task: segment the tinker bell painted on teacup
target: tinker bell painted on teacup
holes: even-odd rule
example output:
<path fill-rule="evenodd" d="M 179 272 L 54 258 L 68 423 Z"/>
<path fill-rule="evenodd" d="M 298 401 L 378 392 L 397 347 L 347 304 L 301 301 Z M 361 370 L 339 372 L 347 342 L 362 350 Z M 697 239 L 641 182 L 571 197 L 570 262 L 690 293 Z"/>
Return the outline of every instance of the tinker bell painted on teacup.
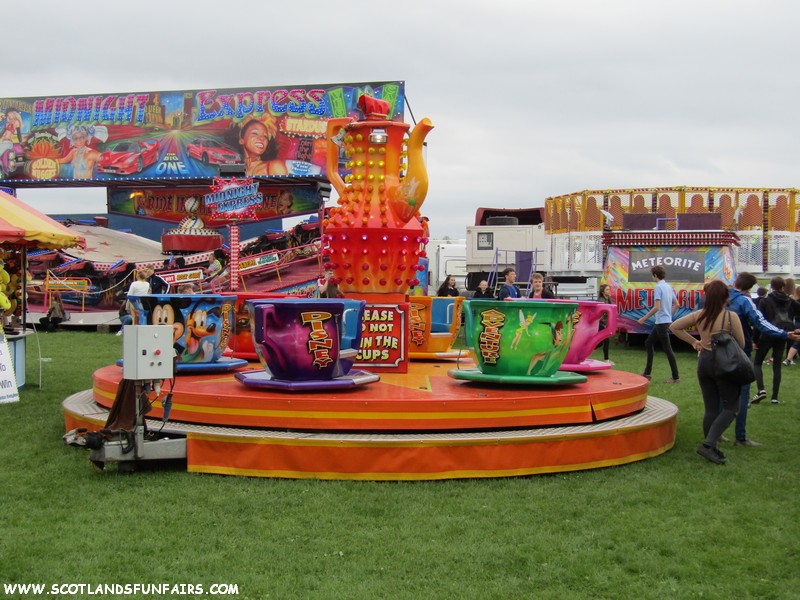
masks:
<path fill-rule="evenodd" d="M 510 349 L 513 350 L 517 348 L 522 338 L 523 333 L 529 337 L 530 337 L 529 327 L 535 319 L 537 313 L 534 313 L 525 317 L 523 312 L 521 309 L 519 312 L 520 327 L 516 329 L 515 336 L 510 345 Z"/>
<path fill-rule="evenodd" d="M 547 369 L 551 367 L 553 362 L 560 365 L 575 333 L 575 328 L 579 323 L 581 316 L 580 311 L 575 311 L 571 319 L 566 320 L 566 335 L 564 331 L 565 325 L 561 320 L 554 324 L 550 323 L 541 323 L 544 325 L 550 325 L 552 336 L 553 351 L 535 353 L 532 357 L 527 372 L 527 376 L 536 375 L 541 372 L 547 372 Z"/>

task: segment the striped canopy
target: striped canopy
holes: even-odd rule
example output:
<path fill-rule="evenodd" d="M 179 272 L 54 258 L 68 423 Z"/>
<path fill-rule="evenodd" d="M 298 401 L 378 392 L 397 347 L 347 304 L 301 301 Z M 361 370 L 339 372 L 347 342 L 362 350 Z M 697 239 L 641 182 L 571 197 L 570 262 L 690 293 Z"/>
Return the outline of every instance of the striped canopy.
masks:
<path fill-rule="evenodd" d="M 0 191 L 0 243 L 9 243 L 34 248 L 58 249 L 76 246 L 85 247 L 85 239 L 81 236 L 76 234 L 71 230 L 5 192 Z"/>

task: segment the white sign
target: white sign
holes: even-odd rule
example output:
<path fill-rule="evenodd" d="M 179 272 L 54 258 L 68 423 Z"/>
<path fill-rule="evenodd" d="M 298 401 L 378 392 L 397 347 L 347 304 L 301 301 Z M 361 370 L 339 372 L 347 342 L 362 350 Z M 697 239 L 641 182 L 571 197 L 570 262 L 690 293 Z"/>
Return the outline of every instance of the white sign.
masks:
<path fill-rule="evenodd" d="M 14 367 L 11 358 L 10 350 L 4 333 L 0 330 L 0 403 L 9 403 L 19 401 L 19 393 L 16 381 Z"/>
<path fill-rule="evenodd" d="M 245 258 L 239 261 L 239 272 L 241 273 L 273 264 L 278 262 L 279 258 L 278 253 L 272 253 L 267 255 L 259 255 L 252 258 Z"/>

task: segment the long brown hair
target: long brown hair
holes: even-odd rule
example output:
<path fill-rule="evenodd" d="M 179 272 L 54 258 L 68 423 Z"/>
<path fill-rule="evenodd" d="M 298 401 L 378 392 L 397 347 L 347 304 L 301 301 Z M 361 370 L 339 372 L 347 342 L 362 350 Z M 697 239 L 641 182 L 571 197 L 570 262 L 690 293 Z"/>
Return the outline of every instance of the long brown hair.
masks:
<path fill-rule="evenodd" d="M 724 309 L 729 297 L 729 293 L 727 285 L 721 280 L 714 280 L 705 285 L 704 289 L 705 293 L 704 302 L 704 307 L 696 323 L 698 330 L 704 322 L 710 328 Z"/>

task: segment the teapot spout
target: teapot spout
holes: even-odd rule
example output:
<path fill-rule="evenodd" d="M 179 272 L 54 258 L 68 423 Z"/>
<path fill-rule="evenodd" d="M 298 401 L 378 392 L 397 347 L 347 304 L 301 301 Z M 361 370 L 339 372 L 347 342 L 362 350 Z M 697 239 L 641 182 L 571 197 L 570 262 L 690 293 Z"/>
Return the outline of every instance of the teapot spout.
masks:
<path fill-rule="evenodd" d="M 427 195 L 428 187 L 428 175 L 423 156 L 423 144 L 427 135 L 434 126 L 428 118 L 423 118 L 410 133 L 408 144 L 408 169 L 406 174 L 395 188 L 390 191 L 389 205 L 395 217 L 405 224 L 412 219 L 420 209 Z"/>

